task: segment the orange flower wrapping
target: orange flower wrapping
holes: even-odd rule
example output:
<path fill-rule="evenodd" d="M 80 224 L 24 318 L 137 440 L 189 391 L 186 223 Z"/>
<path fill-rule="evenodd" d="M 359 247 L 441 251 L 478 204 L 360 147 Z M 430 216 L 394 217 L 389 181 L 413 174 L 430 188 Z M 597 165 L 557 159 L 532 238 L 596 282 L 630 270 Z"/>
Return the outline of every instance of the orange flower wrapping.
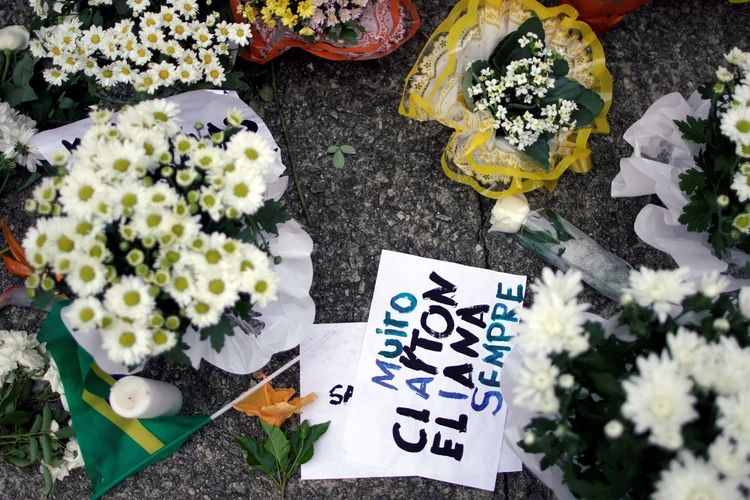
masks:
<path fill-rule="evenodd" d="M 317 399 L 316 393 L 312 393 L 302 398 L 289 399 L 294 395 L 295 389 L 288 388 L 274 389 L 269 382 L 260 389 L 233 406 L 237 410 L 242 412 L 250 416 L 256 416 L 268 424 L 279 427 L 292 415 L 301 413 L 301 407 L 311 403 Z"/>
<path fill-rule="evenodd" d="M 386 56 L 406 42 L 416 33 L 420 23 L 418 14 L 411 0 L 379 0 L 370 7 L 360 20 L 366 31 L 360 34 L 357 45 L 342 42 L 334 43 L 323 36 L 314 43 L 309 43 L 292 30 L 280 25 L 271 29 L 260 20 L 256 21 L 252 26 L 253 38 L 250 45 L 241 53 L 242 57 L 252 62 L 265 63 L 280 55 L 292 47 L 296 47 L 323 58 L 331 60 L 361 60 L 374 59 Z M 230 0 L 230 5 L 236 22 L 244 22 L 241 14 L 236 10 L 241 0 Z"/>
<path fill-rule="evenodd" d="M 613 26 L 619 22 L 626 14 L 635 10 L 645 4 L 647 0 L 560 0 L 560 4 L 568 4 L 574 7 L 578 11 L 580 20 L 590 25 L 597 35 L 601 35 L 609 30 Z"/>

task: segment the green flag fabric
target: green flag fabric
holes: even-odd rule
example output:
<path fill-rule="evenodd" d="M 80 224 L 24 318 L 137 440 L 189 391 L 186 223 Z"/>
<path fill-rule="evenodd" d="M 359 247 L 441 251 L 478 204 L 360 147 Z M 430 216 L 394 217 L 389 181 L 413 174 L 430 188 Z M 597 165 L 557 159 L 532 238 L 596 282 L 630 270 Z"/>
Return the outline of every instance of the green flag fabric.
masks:
<path fill-rule="evenodd" d="M 116 414 L 108 404 L 109 391 L 115 380 L 99 368 L 88 353 L 80 347 L 61 321 L 60 310 L 70 303 L 66 301 L 55 305 L 38 334 L 38 341 L 47 343 L 47 348 L 58 367 L 69 406 L 69 411 L 86 469 L 92 484 L 92 500 L 99 498 L 118 483 L 155 462 L 172 454 L 195 432 L 212 420 L 206 415 L 164 417 L 148 419 L 126 419 Z"/>

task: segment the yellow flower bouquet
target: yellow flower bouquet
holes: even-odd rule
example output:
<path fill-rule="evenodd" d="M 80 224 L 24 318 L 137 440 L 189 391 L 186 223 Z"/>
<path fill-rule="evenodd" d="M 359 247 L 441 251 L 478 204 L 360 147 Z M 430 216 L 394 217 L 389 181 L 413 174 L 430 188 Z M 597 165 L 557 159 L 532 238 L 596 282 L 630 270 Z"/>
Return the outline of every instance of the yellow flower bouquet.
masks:
<path fill-rule="evenodd" d="M 589 26 L 576 20 L 578 13 L 568 5 L 547 9 L 535 0 L 461 0 L 432 35 L 406 80 L 400 113 L 416 120 L 435 120 L 455 130 L 442 155 L 443 170 L 453 180 L 470 185 L 482 195 L 496 199 L 517 195 L 542 187 L 553 190 L 563 171 L 586 172 L 592 168 L 588 139 L 592 132 L 607 133 L 610 128 L 605 118 L 611 103 L 612 83 L 600 42 Z"/>

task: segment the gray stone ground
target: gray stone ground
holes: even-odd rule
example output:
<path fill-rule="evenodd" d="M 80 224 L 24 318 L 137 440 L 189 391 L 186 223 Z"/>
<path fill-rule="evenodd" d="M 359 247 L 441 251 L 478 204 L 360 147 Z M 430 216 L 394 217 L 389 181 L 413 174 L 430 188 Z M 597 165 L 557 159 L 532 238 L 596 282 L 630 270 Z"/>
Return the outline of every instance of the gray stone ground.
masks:
<path fill-rule="evenodd" d="M 443 176 L 438 160 L 450 132 L 439 124 L 412 122 L 396 113 L 404 79 L 430 33 L 451 10 L 452 1 L 415 0 L 423 25 L 415 37 L 390 57 L 367 63 L 328 62 L 295 50 L 276 60 L 278 89 L 311 218 L 308 229 L 314 241 L 315 280 L 311 292 L 317 306 L 317 322 L 365 321 L 375 281 L 379 254 L 384 249 L 537 277 L 543 266 L 542 261 L 501 234 L 487 232 L 492 202 Z M 635 266 L 671 267 L 671 259 L 641 242 L 632 230 L 633 219 L 650 198 L 610 199 L 610 182 L 618 171 L 619 159 L 631 153 L 621 134 L 659 97 L 674 90 L 687 95 L 701 82 L 711 77 L 724 52 L 750 38 L 750 5 L 729 5 L 726 0 L 653 0 L 601 38 L 613 77 L 615 96 L 609 118 L 612 133 L 591 140 L 595 168 L 587 175 L 565 174 L 554 193 L 536 192 L 528 196 L 533 207 L 548 206 Z M 247 467 L 231 436 L 240 433 L 261 434 L 258 421 L 233 412 L 195 434 L 177 453 L 118 485 L 105 498 L 212 499 L 277 497 L 275 486 L 262 474 Z M 395 499 L 545 499 L 554 497 L 529 473 L 499 475 L 494 494 L 418 478 L 302 482 L 291 480 L 288 498 Z M 248 387 L 247 378 L 228 375 L 204 364 L 198 371 L 152 362 L 146 373 L 174 382 L 188 391 L 187 412 L 211 412 Z M 0 468 L 0 497 L 12 500 L 43 498 L 41 475 L 35 470 L 23 470 L 1 463 Z M 21 209 L 22 196 L 5 192 L 0 200 L 0 215 L 19 236 L 33 222 Z M 91 493 L 85 471 L 79 470 L 54 488 L 53 499 L 83 499 Z M 0 311 L 0 327 L 37 330 L 44 316 L 22 309 Z M 0 26 L 29 22 L 29 11 L 22 0 L 0 0 Z M 344 170 L 333 169 L 326 147 L 344 142 L 357 147 L 359 155 L 349 158 Z M 266 120 L 288 159 L 277 108 L 266 104 Z M 245 64 L 248 82 L 257 88 L 270 81 L 270 68 Z M 599 314 L 612 315 L 616 306 L 589 289 L 585 295 Z M 302 221 L 301 205 L 291 183 L 285 199 L 290 212 Z M 279 379 L 279 386 L 298 386 L 298 368 L 292 369 Z M 0 271 L 0 290 L 21 281 Z M 278 355 L 268 368 L 272 370 L 293 354 Z"/>

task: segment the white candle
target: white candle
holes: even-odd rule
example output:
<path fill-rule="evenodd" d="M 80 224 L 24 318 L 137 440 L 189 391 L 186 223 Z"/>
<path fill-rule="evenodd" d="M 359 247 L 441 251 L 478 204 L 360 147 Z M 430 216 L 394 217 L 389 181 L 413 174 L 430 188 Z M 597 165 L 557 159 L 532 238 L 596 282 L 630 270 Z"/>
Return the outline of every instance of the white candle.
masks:
<path fill-rule="evenodd" d="M 163 416 L 172 416 L 177 414 L 182 406 L 183 398 L 181 391 L 173 384 L 143 378 L 135 376 L 127 376 L 116 382 L 111 388 L 109 401 L 112 408 L 118 415 L 127 418 L 153 418 Z"/>

